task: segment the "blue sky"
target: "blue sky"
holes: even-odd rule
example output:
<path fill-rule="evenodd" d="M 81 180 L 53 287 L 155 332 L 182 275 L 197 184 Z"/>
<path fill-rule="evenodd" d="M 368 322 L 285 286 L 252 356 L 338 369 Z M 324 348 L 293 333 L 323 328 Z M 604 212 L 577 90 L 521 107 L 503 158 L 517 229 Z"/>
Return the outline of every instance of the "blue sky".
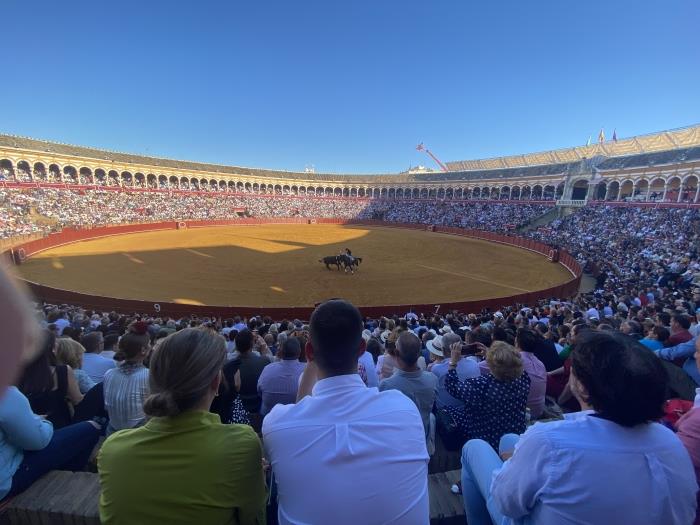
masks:
<path fill-rule="evenodd" d="M 604 127 L 609 138 L 615 127 L 620 137 L 700 123 L 700 41 L 697 37 L 700 8 L 699 0 L 618 0 L 442 1 L 384 0 L 270 2 L 123 0 L 116 2 L 3 0 L 0 4 L 0 64 L 4 71 L 0 85 L 0 132 L 151 155 L 259 167 L 299 170 L 312 163 L 318 172 L 395 172 L 417 164 L 434 165 L 414 148 L 421 140 L 444 161 L 521 153 L 582 144 Z"/>

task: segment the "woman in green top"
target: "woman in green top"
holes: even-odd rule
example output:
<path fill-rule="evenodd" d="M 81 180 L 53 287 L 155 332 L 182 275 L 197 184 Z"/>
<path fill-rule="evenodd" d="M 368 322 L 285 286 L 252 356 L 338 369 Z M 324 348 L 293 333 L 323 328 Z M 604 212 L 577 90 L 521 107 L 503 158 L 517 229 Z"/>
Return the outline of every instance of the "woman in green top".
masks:
<path fill-rule="evenodd" d="M 219 416 L 208 411 L 221 382 L 221 370 L 226 358 L 225 341 L 220 335 L 204 329 L 186 329 L 166 337 L 154 352 L 150 361 L 150 395 L 144 403 L 144 412 L 150 418 L 143 427 L 115 432 L 105 442 L 97 459 L 101 485 L 100 518 L 104 525 L 129 524 L 191 524 L 204 525 L 245 524 L 265 524 L 266 493 L 262 468 L 262 451 L 259 439 L 250 426 L 221 424 Z"/>

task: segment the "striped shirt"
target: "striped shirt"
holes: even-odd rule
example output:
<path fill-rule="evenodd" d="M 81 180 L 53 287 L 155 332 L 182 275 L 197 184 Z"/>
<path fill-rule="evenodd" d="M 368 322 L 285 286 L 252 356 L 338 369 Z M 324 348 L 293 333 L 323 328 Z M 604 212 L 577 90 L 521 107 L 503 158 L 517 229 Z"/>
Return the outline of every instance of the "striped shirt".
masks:
<path fill-rule="evenodd" d="M 110 418 L 107 434 L 110 434 L 118 430 L 134 428 L 143 424 L 146 419 L 143 409 L 143 404 L 149 393 L 149 370 L 142 364 L 124 363 L 106 373 L 104 381 L 104 395 L 105 407 Z"/>
<path fill-rule="evenodd" d="M 262 403 L 260 413 L 265 415 L 277 404 L 286 404 L 295 403 L 300 377 L 305 367 L 305 363 L 301 363 L 297 359 L 283 360 L 272 363 L 264 368 L 258 380 L 257 386 L 257 390 L 262 399 Z"/>

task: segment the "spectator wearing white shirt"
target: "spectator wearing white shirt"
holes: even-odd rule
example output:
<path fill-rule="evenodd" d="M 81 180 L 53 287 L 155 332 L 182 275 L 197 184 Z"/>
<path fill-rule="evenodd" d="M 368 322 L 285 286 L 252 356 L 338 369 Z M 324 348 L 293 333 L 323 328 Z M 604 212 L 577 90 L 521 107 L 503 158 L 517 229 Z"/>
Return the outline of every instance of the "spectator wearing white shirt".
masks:
<path fill-rule="evenodd" d="M 691 524 L 695 518 L 697 485 L 694 470 L 687 452 L 673 432 L 656 422 L 663 414 L 666 385 L 665 375 L 659 360 L 650 351 L 628 337 L 608 332 L 587 331 L 578 337 L 572 355 L 571 388 L 583 407 L 593 406 L 594 413 L 559 422 L 534 425 L 519 438 L 511 458 L 506 447 L 512 449 L 513 435 L 502 436 L 501 445 L 502 460 L 489 444 L 481 440 L 470 440 L 464 447 L 462 454 L 462 486 L 469 525 L 522 522 L 552 525 L 563 523 L 637 523 L 665 525 Z"/>
<path fill-rule="evenodd" d="M 427 486 L 427 469 L 428 457 L 422 420 L 415 404 L 398 391 L 380 392 L 376 389 L 366 387 L 357 373 L 357 359 L 366 350 L 362 334 L 362 319 L 358 310 L 346 301 L 333 300 L 320 305 L 313 313 L 310 324 L 310 340 L 306 346 L 308 364 L 301 381 L 298 399 L 296 405 L 276 405 L 263 421 L 264 444 L 278 485 L 278 518 L 280 524 L 303 523 L 332 523 L 336 525 L 371 523 L 425 524 L 429 522 L 429 504 Z"/>
<path fill-rule="evenodd" d="M 360 356 L 358 360 L 358 365 L 362 364 L 366 370 L 367 378 L 367 387 L 379 387 L 379 380 L 372 354 L 365 349 L 365 350 Z M 365 342 L 365 348 L 371 337 L 371 332 L 368 330 L 364 330 L 362 334 L 363 339 Z"/>

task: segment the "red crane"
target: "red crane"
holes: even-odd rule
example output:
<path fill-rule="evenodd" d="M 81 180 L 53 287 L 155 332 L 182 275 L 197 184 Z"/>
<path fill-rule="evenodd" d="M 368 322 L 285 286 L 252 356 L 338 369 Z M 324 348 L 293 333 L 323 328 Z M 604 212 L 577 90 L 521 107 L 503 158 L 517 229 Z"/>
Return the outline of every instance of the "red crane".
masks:
<path fill-rule="evenodd" d="M 425 151 L 440 167 L 442 171 L 447 172 L 448 170 L 446 166 L 428 149 L 426 148 L 422 142 L 420 144 L 416 146 L 416 150 L 421 151 Z"/>

